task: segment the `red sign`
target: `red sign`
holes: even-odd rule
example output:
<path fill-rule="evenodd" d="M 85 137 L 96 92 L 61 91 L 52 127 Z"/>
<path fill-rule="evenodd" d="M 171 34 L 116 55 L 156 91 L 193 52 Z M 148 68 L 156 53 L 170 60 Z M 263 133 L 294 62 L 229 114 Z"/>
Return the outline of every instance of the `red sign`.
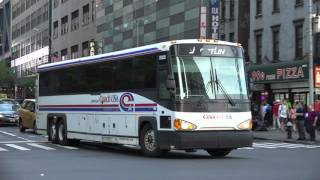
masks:
<path fill-rule="evenodd" d="M 315 86 L 316 88 L 320 88 L 320 66 L 315 66 L 314 68 Z"/>

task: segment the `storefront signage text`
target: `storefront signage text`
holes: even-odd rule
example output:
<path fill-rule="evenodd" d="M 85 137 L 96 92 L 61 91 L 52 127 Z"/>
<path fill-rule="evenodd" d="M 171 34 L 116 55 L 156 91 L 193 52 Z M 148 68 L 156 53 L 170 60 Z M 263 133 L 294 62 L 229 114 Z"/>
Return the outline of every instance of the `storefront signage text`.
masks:
<path fill-rule="evenodd" d="M 219 31 L 218 33 L 219 27 L 219 14 L 220 0 L 211 0 L 211 29 L 212 33 L 211 35 L 213 39 L 218 39 Z"/>
<path fill-rule="evenodd" d="M 287 67 L 271 68 L 267 68 L 251 71 L 250 75 L 252 83 L 253 82 L 259 82 L 274 81 L 293 80 L 298 80 L 307 79 L 308 77 L 307 65 L 298 65 L 291 67 Z"/>

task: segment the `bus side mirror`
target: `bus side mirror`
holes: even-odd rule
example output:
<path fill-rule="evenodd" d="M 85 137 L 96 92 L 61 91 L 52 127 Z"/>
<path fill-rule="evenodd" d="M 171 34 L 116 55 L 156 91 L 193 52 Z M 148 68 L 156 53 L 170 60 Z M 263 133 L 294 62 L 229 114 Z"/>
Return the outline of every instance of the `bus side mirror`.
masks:
<path fill-rule="evenodd" d="M 174 93 L 176 88 L 176 85 L 175 80 L 173 75 L 169 74 L 166 81 L 167 90 L 171 93 Z"/>

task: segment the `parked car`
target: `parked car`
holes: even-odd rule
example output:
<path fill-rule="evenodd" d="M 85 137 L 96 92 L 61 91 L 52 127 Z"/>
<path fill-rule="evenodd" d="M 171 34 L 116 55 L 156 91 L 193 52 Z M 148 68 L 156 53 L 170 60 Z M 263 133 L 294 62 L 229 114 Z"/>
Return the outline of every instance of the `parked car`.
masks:
<path fill-rule="evenodd" d="M 0 99 L 0 104 L 4 104 L 2 103 L 9 104 L 14 104 L 20 106 L 20 103 L 14 99 Z"/>
<path fill-rule="evenodd" d="M 0 102 L 0 123 L 3 124 L 17 124 L 19 118 L 17 110 L 18 110 L 19 106 L 15 104 L 9 103 Z"/>
<path fill-rule="evenodd" d="M 19 113 L 19 128 L 20 132 L 25 132 L 26 129 L 33 129 L 35 133 L 37 128 L 36 123 L 35 105 L 35 99 L 25 99 L 22 104 L 18 111 Z"/>

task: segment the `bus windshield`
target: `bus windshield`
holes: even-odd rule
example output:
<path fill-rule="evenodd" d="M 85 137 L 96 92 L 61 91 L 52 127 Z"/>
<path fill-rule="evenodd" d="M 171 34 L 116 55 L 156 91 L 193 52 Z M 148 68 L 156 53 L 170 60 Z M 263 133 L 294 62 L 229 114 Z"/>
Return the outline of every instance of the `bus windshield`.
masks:
<path fill-rule="evenodd" d="M 176 82 L 176 96 L 182 100 L 197 97 L 205 97 L 210 100 L 221 99 L 227 99 L 231 103 L 235 99 L 248 99 L 245 78 L 244 65 L 243 58 L 228 57 L 194 56 L 178 56 L 172 62 L 173 66 L 173 70 Z"/>

